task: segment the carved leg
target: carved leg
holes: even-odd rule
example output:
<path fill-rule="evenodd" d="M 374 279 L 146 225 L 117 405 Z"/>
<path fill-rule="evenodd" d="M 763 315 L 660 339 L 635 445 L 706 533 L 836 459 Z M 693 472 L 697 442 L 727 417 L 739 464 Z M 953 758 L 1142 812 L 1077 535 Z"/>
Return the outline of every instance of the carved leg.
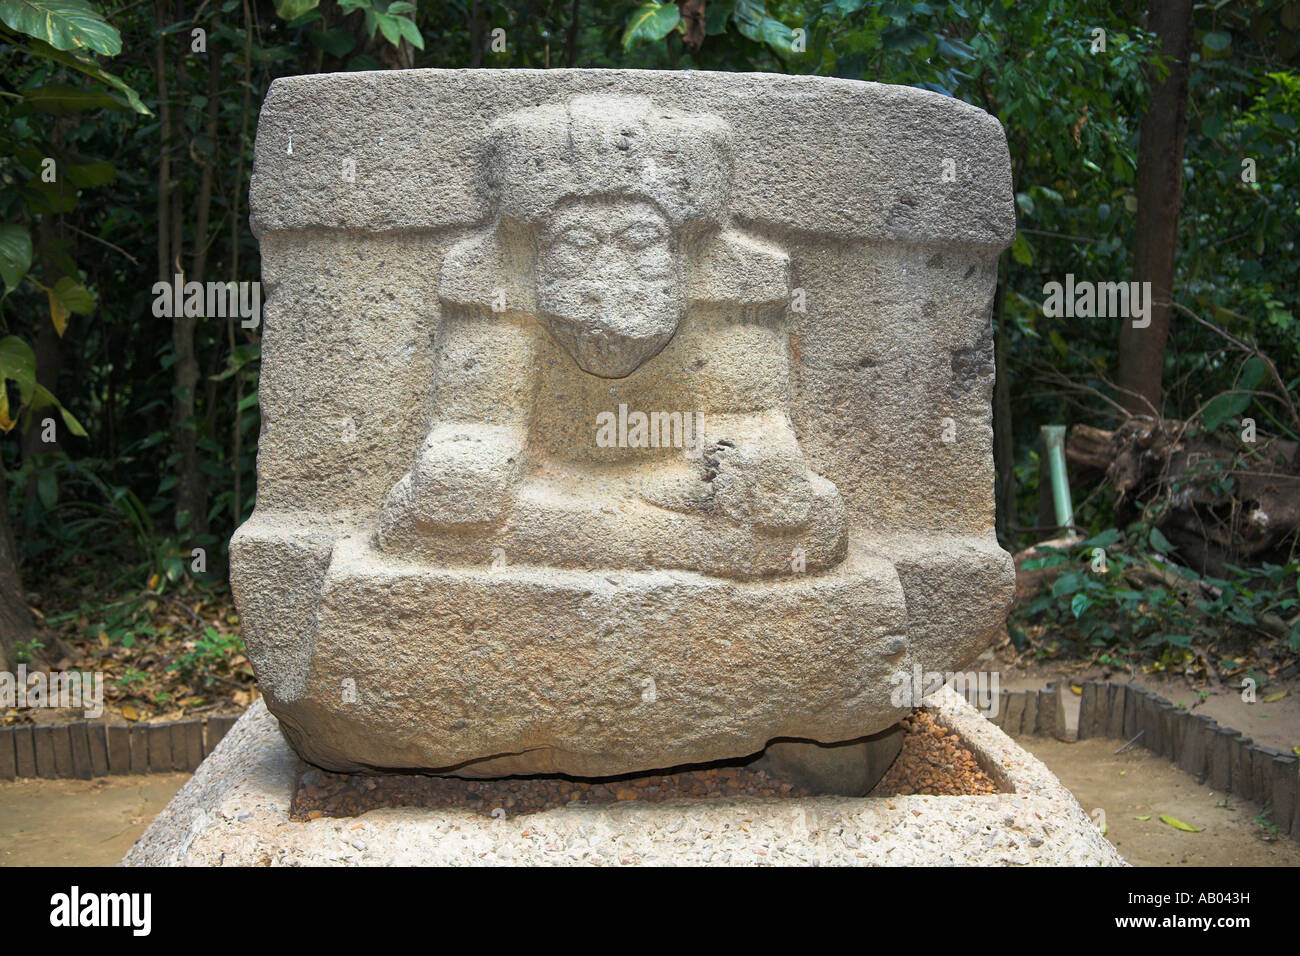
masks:
<path fill-rule="evenodd" d="M 525 433 L 523 428 L 479 423 L 448 423 L 437 425 L 425 440 L 413 468 L 392 488 L 380 516 L 379 542 L 386 550 L 425 532 L 464 529 L 497 523 L 510 507 L 521 464 Z"/>

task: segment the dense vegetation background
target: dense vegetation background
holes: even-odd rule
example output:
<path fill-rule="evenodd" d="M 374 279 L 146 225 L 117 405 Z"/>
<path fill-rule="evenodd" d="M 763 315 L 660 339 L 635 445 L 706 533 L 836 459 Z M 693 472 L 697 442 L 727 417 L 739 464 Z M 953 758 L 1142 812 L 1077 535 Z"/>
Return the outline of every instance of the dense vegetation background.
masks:
<path fill-rule="evenodd" d="M 258 108 L 271 81 L 282 74 L 423 67 L 608 67 L 779 71 L 915 85 L 982 106 L 1005 124 L 1011 151 L 1020 234 L 1003 260 L 994 311 L 999 538 L 1013 552 L 1050 537 L 1058 546 L 1028 556 L 1041 584 L 1025 594 L 1008 630 L 1012 651 L 1183 671 L 1195 679 L 1295 676 L 1300 637 L 1297 561 L 1300 344 L 1297 222 L 1300 2 L 1029 0 L 899 2 L 763 0 L 559 0 L 408 2 L 397 0 L 138 0 L 96 6 L 81 0 L 0 0 L 0 273 L 0 665 L 78 663 L 110 674 L 110 694 L 129 715 L 201 708 L 247 687 L 250 677 L 225 583 L 226 541 L 254 504 L 260 330 L 231 320 L 154 316 L 155 281 L 259 279 L 258 248 L 247 226 L 247 188 Z M 1071 275 L 1093 281 L 1151 280 L 1157 302 L 1145 330 L 1117 318 L 1052 317 L 1043 311 L 1044 284 Z M 1070 425 L 1075 522 L 1062 529 L 1045 497 L 1040 425 Z"/>

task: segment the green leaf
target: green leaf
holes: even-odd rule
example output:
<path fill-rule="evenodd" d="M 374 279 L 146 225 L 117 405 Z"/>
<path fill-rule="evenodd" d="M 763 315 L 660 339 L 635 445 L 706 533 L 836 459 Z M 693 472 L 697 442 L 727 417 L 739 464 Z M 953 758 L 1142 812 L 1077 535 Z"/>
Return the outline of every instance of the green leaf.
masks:
<path fill-rule="evenodd" d="M 880 39 L 883 49 L 910 52 L 927 44 L 931 36 L 925 31 L 914 25 L 905 26 L 888 28 L 881 33 Z"/>
<path fill-rule="evenodd" d="M 36 387 L 35 362 L 34 352 L 25 341 L 15 336 L 9 336 L 0 340 L 0 397 L 4 396 L 4 381 L 9 380 L 14 381 L 19 388 L 20 404 L 27 404 L 31 399 Z"/>
<path fill-rule="evenodd" d="M 69 429 L 75 436 L 84 438 L 88 436 L 86 430 L 70 411 L 60 404 L 58 407 L 62 418 Z"/>
<path fill-rule="evenodd" d="M 397 22 L 398 18 L 389 16 L 385 14 L 376 13 L 375 16 L 379 30 L 390 44 L 394 46 L 399 46 L 402 38 L 401 32 Z"/>
<path fill-rule="evenodd" d="M 1187 832 L 1201 832 L 1204 828 L 1196 827 L 1170 815 L 1162 813 L 1158 816 L 1161 821 L 1179 830 Z"/>
<path fill-rule="evenodd" d="M 61 51 L 85 49 L 113 57 L 122 51 L 121 35 L 85 0 L 0 0 L 0 18 L 11 29 L 35 38 Z"/>
<path fill-rule="evenodd" d="M 944 57 L 961 61 L 969 60 L 975 58 L 975 52 L 968 44 L 959 39 L 951 39 L 944 37 L 940 37 L 937 44 L 937 52 Z"/>
<path fill-rule="evenodd" d="M 1152 527 L 1149 538 L 1150 546 L 1162 555 L 1167 553 L 1173 550 L 1173 544 L 1157 529 Z"/>
<path fill-rule="evenodd" d="M 140 99 L 137 93 L 121 79 L 105 71 L 92 60 L 87 60 L 66 51 L 59 50 L 40 40 L 33 40 L 31 45 L 21 49 L 30 55 L 52 60 L 77 70 L 117 90 L 125 96 L 132 109 L 143 115 L 153 115 Z"/>
<path fill-rule="evenodd" d="M 6 295 L 18 285 L 30 267 L 33 255 L 33 248 L 30 235 L 26 228 L 18 225 L 0 225 L 0 274 L 3 278 L 6 288 Z"/>
<path fill-rule="evenodd" d="M 332 56 L 343 58 L 355 48 L 355 36 L 349 31 L 342 28 L 335 28 L 328 31 L 315 31 L 308 35 L 309 41 L 314 45 Z"/>
<path fill-rule="evenodd" d="M 289 30 L 296 30 L 324 20 L 324 16 L 319 9 L 311 10 L 296 18 L 285 23 L 285 28 Z"/>
<path fill-rule="evenodd" d="M 1116 529 L 1112 528 L 1104 531 L 1082 542 L 1079 547 L 1084 549 L 1093 548 L 1109 548 L 1122 538 L 1121 533 Z"/>
<path fill-rule="evenodd" d="M 1077 572 L 1068 572 L 1060 576 L 1053 584 L 1051 591 L 1053 597 L 1060 597 L 1070 595 L 1080 590 L 1084 582 L 1082 575 Z"/>
<path fill-rule="evenodd" d="M 1008 626 L 1008 635 L 1014 647 L 1018 650 L 1023 649 L 1027 642 L 1027 636 L 1024 630 L 1009 623 Z"/>
<path fill-rule="evenodd" d="M 277 16 L 286 21 L 292 21 L 314 9 L 319 5 L 319 0 L 275 0 L 275 8 Z"/>
<path fill-rule="evenodd" d="M 87 433 L 79 422 L 47 389 L 40 385 L 36 384 L 28 410 L 30 414 L 43 408 L 52 406 L 58 410 L 65 423 L 73 434 L 79 437 L 87 437 Z"/>
<path fill-rule="evenodd" d="M 395 17 L 401 35 L 416 48 L 422 50 L 424 49 L 424 40 L 417 25 L 411 20 L 405 17 Z"/>
<path fill-rule="evenodd" d="M 95 300 L 93 294 L 82 284 L 68 277 L 63 277 L 56 282 L 52 291 L 70 312 L 82 315 L 90 315 L 95 309 Z"/>
<path fill-rule="evenodd" d="M 1023 234 L 1017 234 L 1011 249 L 1013 259 L 1019 264 L 1028 266 L 1033 264 L 1033 251 L 1028 241 Z"/>
<path fill-rule="evenodd" d="M 1268 368 L 1264 361 L 1257 356 L 1253 356 L 1242 365 L 1242 372 L 1238 380 L 1238 387 L 1246 389 L 1256 389 L 1268 375 Z"/>
<path fill-rule="evenodd" d="M 761 0 L 735 0 L 732 19 L 740 33 L 747 38 L 756 42 L 762 42 L 762 23 L 766 16 L 766 9 Z"/>
<path fill-rule="evenodd" d="M 711 2 L 707 4 L 705 15 L 706 36 L 717 36 L 725 33 L 727 23 L 734 13 L 734 3 L 729 0 L 722 2 Z"/>
<path fill-rule="evenodd" d="M 47 182 L 40 179 L 34 179 L 27 182 L 22 189 L 29 210 L 33 213 L 49 213 L 70 212 L 77 207 L 77 191 L 71 183 Z"/>
<path fill-rule="evenodd" d="M 1075 619 L 1080 617 L 1092 603 L 1092 599 L 1083 593 L 1075 594 L 1071 602 L 1071 611 Z"/>
<path fill-rule="evenodd" d="M 1251 396 L 1238 394 L 1220 394 L 1207 405 L 1202 413 L 1202 424 L 1208 431 L 1217 429 L 1227 422 L 1239 416 L 1249 405 L 1251 401 Z"/>
<path fill-rule="evenodd" d="M 766 16 L 760 26 L 760 32 L 763 40 L 769 47 L 782 53 L 791 54 L 795 52 L 793 48 L 794 36 L 792 30 L 780 21 Z"/>
<path fill-rule="evenodd" d="M 1209 49 L 1215 52 L 1221 52 L 1225 50 L 1230 46 L 1232 38 L 1230 33 L 1223 31 L 1215 31 L 1205 35 L 1203 39 L 1204 45 Z"/>
<path fill-rule="evenodd" d="M 1208 404 L 1202 413 L 1202 425 L 1209 430 L 1215 430 L 1227 422 L 1240 416 L 1251 404 L 1252 395 L 1223 393 L 1217 396 Z M 1252 357 L 1243 364 L 1241 373 L 1233 389 L 1240 390 L 1256 390 L 1268 374 L 1267 365 L 1257 357 Z"/>
<path fill-rule="evenodd" d="M 57 505 L 58 495 L 57 475 L 51 470 L 44 470 L 38 474 L 36 481 L 37 493 L 42 505 L 47 511 L 52 509 Z"/>
<path fill-rule="evenodd" d="M 77 188 L 88 188 L 107 184 L 113 182 L 116 177 L 116 169 L 112 164 L 103 162 L 86 164 L 70 165 L 62 167 L 68 178 Z"/>
<path fill-rule="evenodd" d="M 628 50 L 637 43 L 654 42 L 661 40 L 680 24 L 680 11 L 674 2 L 644 4 L 635 9 L 625 28 L 622 41 L 624 50 Z"/>
<path fill-rule="evenodd" d="M 128 105 L 111 94 L 101 91 L 83 89 L 65 85 L 53 84 L 23 91 L 22 96 L 24 102 L 43 112 L 55 115 L 63 115 L 100 109 L 104 108 L 118 110 L 128 109 Z"/>

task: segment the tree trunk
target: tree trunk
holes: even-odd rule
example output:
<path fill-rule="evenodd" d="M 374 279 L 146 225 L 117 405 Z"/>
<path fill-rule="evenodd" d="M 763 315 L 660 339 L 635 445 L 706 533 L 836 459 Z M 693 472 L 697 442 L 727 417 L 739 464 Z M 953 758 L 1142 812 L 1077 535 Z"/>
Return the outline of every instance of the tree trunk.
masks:
<path fill-rule="evenodd" d="M 571 13 L 564 50 L 565 66 L 569 68 L 575 67 L 578 53 L 578 38 L 580 26 L 580 0 L 573 0 Z"/>
<path fill-rule="evenodd" d="M 199 378 L 199 365 L 195 341 L 198 318 L 182 314 L 173 316 L 172 339 L 174 357 L 171 432 L 177 455 L 174 503 L 178 528 L 191 537 L 205 534 L 207 529 L 206 489 L 197 449 L 196 390 Z M 172 271 L 183 274 L 183 247 L 184 227 L 182 183 L 179 176 L 175 182 L 166 181 L 160 171 L 159 216 L 167 219 L 170 236 L 160 220 L 159 239 L 165 246 L 165 269 L 159 280 L 169 281 Z M 155 59 L 160 107 L 160 136 L 164 149 L 161 168 L 171 173 L 170 155 L 180 140 L 184 125 L 183 113 L 174 125 L 169 104 L 164 37 L 156 40 Z M 177 91 L 182 103 L 186 92 L 185 60 L 181 59 L 176 69 Z M 159 29 L 166 25 L 164 5 L 161 1 L 155 8 Z"/>
<path fill-rule="evenodd" d="M 243 0 L 244 33 L 243 70 L 244 77 L 234 189 L 231 205 L 231 281 L 239 281 L 239 225 L 242 221 L 241 212 L 244 193 L 244 160 L 248 131 L 248 121 L 250 109 L 252 17 L 248 0 Z M 235 412 L 232 440 L 233 481 L 232 526 L 237 527 L 241 521 L 242 511 L 241 466 L 242 452 L 242 412 L 240 408 L 243 399 L 241 373 L 231 376 Z M 228 345 L 232 354 L 236 346 L 234 318 L 230 317 L 227 322 Z"/>
<path fill-rule="evenodd" d="M 13 649 L 15 644 L 31 642 L 37 635 L 33 620 L 25 601 L 19 573 L 16 543 L 9 523 L 6 498 L 6 476 L 0 466 L 0 670 L 12 671 L 15 663 Z"/>
<path fill-rule="evenodd" d="M 1141 126 L 1136 183 L 1137 203 L 1134 280 L 1150 283 L 1149 326 L 1135 329 L 1131 320 L 1123 320 L 1120 331 L 1118 377 L 1119 401 L 1133 413 L 1150 414 L 1160 409 L 1165 349 L 1170 327 L 1187 114 L 1190 56 L 1194 29 L 1192 0 L 1151 0 L 1147 25 L 1160 37 L 1160 54 L 1170 69 L 1161 83 L 1152 72 L 1150 99 Z"/>
<path fill-rule="evenodd" d="M 205 112 L 205 136 L 213 151 L 211 155 L 203 159 L 196 210 L 195 242 L 192 257 L 192 278 L 199 282 L 206 282 L 209 250 L 215 238 L 209 236 L 209 231 L 216 165 L 220 155 L 218 144 L 218 102 L 220 95 L 220 56 L 214 52 L 208 52 L 207 97 Z M 219 373 L 223 350 L 215 346 L 210 353 L 206 373 L 202 376 L 204 383 L 204 404 L 207 420 L 207 434 L 215 434 L 219 409 L 217 398 L 218 384 L 214 376 Z M 221 21 L 218 16 L 213 22 L 213 33 L 221 30 Z M 197 155 L 195 143 L 191 138 L 191 153 Z"/>
<path fill-rule="evenodd" d="M 55 394 L 59 394 L 59 380 L 63 369 L 64 359 L 60 336 L 50 317 L 46 313 L 39 316 L 33 346 L 35 357 L 36 380 Z M 62 450 L 60 441 L 62 424 L 57 415 L 42 414 L 21 437 L 23 461 L 28 463 L 34 456 L 59 454 Z M 37 237 L 36 262 L 46 262 L 56 244 L 62 237 L 56 225 L 61 225 L 63 212 L 56 216 L 42 215 L 36 225 Z M 77 116 L 59 116 L 52 127 L 51 142 L 57 148 L 62 148 L 68 132 L 74 128 Z M 37 497 L 37 472 L 31 471 L 25 489 L 25 500 L 30 504 Z M 45 442 L 45 430 L 40 424 L 45 417 L 53 417 L 56 421 L 53 442 Z M 74 189 L 60 170 L 57 181 L 61 191 Z M 55 282 L 51 275 L 48 280 L 52 286 Z M 75 256 L 75 249 L 68 251 Z"/>
<path fill-rule="evenodd" d="M 59 380 L 62 373 L 64 360 L 60 337 L 48 315 L 42 315 L 33 342 L 33 350 L 36 360 L 36 380 L 52 392 L 58 395 Z M 24 462 L 37 455 L 55 455 L 62 451 L 62 433 L 63 423 L 57 414 L 47 408 L 33 418 L 33 424 L 22 437 L 22 449 Z M 43 437 L 45 429 L 41 427 L 41 420 L 51 416 L 55 421 L 54 441 L 46 443 Z M 26 497 L 30 500 L 35 496 L 36 476 L 33 472 L 26 487 Z"/>
<path fill-rule="evenodd" d="M 211 242 L 209 231 L 215 168 L 218 157 L 218 106 L 220 95 L 220 53 L 211 50 L 208 55 L 207 83 L 204 134 L 213 152 L 210 156 L 203 158 L 196 212 L 195 240 L 192 261 L 192 278 L 202 283 L 206 278 L 206 269 Z M 213 33 L 217 32 L 221 26 L 219 18 L 213 23 Z"/>
<path fill-rule="evenodd" d="M 159 32 L 154 41 L 154 66 L 159 107 L 159 131 L 161 152 L 159 165 L 157 195 L 157 276 L 159 281 L 170 282 L 172 278 L 169 251 L 170 238 L 169 217 L 170 167 L 170 131 L 171 125 L 169 93 L 166 72 L 165 39 Z M 160 32 L 167 24 L 166 12 L 163 0 L 156 0 L 154 5 L 155 25 Z"/>
<path fill-rule="evenodd" d="M 469 65 L 472 69 L 481 67 L 485 50 L 486 38 L 486 31 L 481 0 L 472 0 L 469 11 L 470 57 Z"/>

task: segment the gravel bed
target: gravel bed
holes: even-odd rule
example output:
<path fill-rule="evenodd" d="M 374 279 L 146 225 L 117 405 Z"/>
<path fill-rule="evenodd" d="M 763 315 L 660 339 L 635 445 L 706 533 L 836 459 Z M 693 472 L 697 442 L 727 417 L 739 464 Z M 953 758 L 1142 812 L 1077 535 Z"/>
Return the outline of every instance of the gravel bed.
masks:
<path fill-rule="evenodd" d="M 659 803 L 673 799 L 776 798 L 807 797 L 815 794 L 740 763 L 677 769 L 659 773 L 595 779 L 549 776 L 473 780 L 441 776 L 336 774 L 310 767 L 297 779 L 289 817 L 298 823 L 325 817 L 353 817 L 374 809 L 401 807 L 470 809 L 484 816 L 514 816 L 569 806 L 591 806 L 628 801 Z M 934 723 L 925 711 L 915 711 L 904 723 L 906 733 L 900 755 L 872 794 L 878 796 L 911 794 L 976 795 L 995 793 L 998 789 L 955 735 Z"/>

